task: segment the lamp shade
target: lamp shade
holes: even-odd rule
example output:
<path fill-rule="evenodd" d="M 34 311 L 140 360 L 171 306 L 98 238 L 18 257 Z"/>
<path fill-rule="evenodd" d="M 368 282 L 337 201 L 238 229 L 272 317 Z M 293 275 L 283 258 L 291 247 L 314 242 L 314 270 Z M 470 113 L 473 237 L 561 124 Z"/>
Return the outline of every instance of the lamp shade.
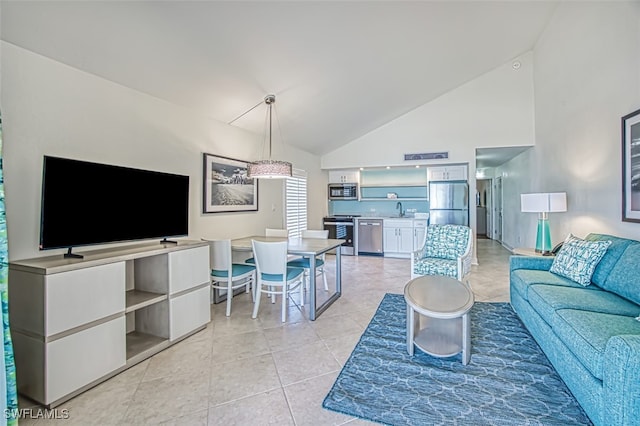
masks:
<path fill-rule="evenodd" d="M 537 193 L 521 194 L 521 211 L 524 212 L 540 213 L 557 212 L 567 212 L 566 193 L 564 192 L 559 192 L 557 193 Z"/>

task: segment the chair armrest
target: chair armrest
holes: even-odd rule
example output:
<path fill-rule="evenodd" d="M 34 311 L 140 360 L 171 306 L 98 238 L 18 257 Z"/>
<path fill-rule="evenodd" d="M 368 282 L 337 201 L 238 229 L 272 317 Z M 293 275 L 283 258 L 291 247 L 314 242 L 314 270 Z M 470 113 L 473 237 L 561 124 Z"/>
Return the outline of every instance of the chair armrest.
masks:
<path fill-rule="evenodd" d="M 521 269 L 538 270 L 546 270 L 548 271 L 553 263 L 554 257 L 542 257 L 526 256 L 514 255 L 510 257 L 510 271 Z"/>
<path fill-rule="evenodd" d="M 417 250 L 412 253 L 412 260 L 414 260 L 416 261 L 421 259 L 425 257 L 426 255 L 426 243 L 421 249 Z"/>
<path fill-rule="evenodd" d="M 604 356 L 603 387 L 603 402 L 604 412 L 601 420 L 608 424 L 631 425 L 640 425 L 640 335 L 619 335 L 611 338 L 607 343 Z"/>
<path fill-rule="evenodd" d="M 472 259 L 473 253 L 473 237 L 470 237 L 468 243 L 467 248 L 463 254 L 457 259 L 458 280 L 463 281 L 466 276 L 471 272 Z"/>

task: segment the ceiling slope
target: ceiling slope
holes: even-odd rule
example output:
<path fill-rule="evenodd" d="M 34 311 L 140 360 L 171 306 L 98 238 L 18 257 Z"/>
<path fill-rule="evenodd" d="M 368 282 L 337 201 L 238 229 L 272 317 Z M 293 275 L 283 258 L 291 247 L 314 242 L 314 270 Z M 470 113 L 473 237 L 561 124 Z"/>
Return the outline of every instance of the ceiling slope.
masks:
<path fill-rule="evenodd" d="M 259 102 L 270 92 L 276 95 L 276 111 L 285 143 L 321 156 L 343 145 L 532 49 L 558 2 L 521 1 L 327 2 L 287 1 L 230 2 L 206 1 L 61 2 L 55 1 L 2 1 L 1 36 L 3 40 L 74 67 L 227 123 Z M 257 108 L 233 124 L 258 133 L 263 131 L 265 109 Z"/>

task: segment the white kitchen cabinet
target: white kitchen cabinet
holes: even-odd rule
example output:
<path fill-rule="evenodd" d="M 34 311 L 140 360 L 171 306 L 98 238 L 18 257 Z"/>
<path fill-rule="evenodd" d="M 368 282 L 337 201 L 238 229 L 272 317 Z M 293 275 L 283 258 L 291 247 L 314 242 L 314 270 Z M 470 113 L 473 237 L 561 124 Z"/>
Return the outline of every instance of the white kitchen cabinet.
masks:
<path fill-rule="evenodd" d="M 359 171 L 354 169 L 354 170 L 347 169 L 349 170 L 329 170 L 329 183 L 359 183 Z"/>
<path fill-rule="evenodd" d="M 427 219 L 413 219 L 413 251 L 419 250 L 423 247 L 426 235 Z"/>
<path fill-rule="evenodd" d="M 429 182 L 430 181 L 447 181 L 451 180 L 454 181 L 463 180 L 467 180 L 468 175 L 467 172 L 467 165 L 453 165 L 451 166 L 446 166 L 428 167 L 427 172 Z"/>
<path fill-rule="evenodd" d="M 395 257 L 408 258 L 413 250 L 414 243 L 413 228 L 413 219 L 385 219 L 383 223 L 384 235 L 384 257 Z"/>
<path fill-rule="evenodd" d="M 109 250 L 86 251 L 83 259 L 67 259 L 60 255 L 10 262 L 9 302 L 19 393 L 49 407 L 56 406 L 92 386 L 132 366 L 206 326 L 210 319 L 209 246 L 201 241 L 180 241 L 177 245 L 168 243 L 131 245 Z"/>

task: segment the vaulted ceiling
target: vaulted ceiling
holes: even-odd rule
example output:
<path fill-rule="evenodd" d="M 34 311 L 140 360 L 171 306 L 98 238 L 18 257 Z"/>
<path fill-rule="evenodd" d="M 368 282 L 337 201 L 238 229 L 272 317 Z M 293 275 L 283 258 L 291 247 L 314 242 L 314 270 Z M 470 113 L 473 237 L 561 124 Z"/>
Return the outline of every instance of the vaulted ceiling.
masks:
<path fill-rule="evenodd" d="M 320 155 L 335 149 L 532 49 L 556 7 L 557 1 L 288 1 L 120 1 L 3 1 L 0 7 L 2 40 L 128 87 L 188 108 L 222 122 L 229 122 L 272 93 L 276 95 L 276 114 L 286 143 Z M 233 124 L 258 133 L 263 133 L 266 108 L 256 108 Z"/>

